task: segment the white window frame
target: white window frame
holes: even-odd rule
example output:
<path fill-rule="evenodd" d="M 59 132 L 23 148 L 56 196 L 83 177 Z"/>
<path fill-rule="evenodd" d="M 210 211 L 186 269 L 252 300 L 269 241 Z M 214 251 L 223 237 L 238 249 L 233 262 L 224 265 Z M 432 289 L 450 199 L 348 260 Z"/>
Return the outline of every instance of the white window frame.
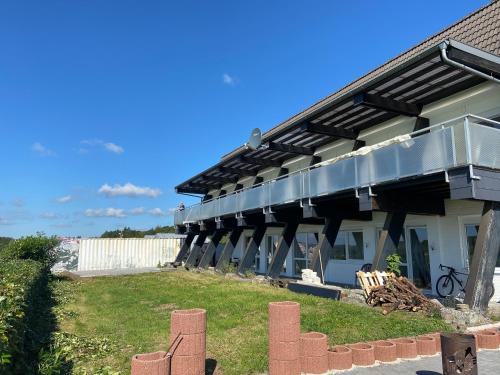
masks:
<path fill-rule="evenodd" d="M 303 231 L 299 232 L 297 232 L 293 240 L 292 245 L 292 267 L 291 274 L 294 276 L 299 276 L 301 275 L 295 273 L 295 261 L 297 260 L 301 261 L 305 261 L 306 265 L 306 269 L 309 268 L 311 260 L 313 260 L 308 258 L 309 240 L 309 234 L 316 235 L 318 236 L 318 240 L 315 246 L 319 246 L 319 232 Z M 306 235 L 306 257 L 304 258 L 296 258 L 295 255 L 295 246 L 298 246 L 296 238 L 297 234 L 301 234 Z"/>
<path fill-rule="evenodd" d="M 469 267 L 470 267 L 468 258 L 467 237 L 465 226 L 468 225 L 480 225 L 481 215 L 466 215 L 458 217 L 459 229 L 460 242 L 462 261 L 461 263 L 463 267 L 463 269 L 469 272 Z"/>
<path fill-rule="evenodd" d="M 344 245 L 345 259 L 338 259 L 332 258 L 329 260 L 338 263 L 347 263 L 362 264 L 366 262 L 365 255 L 365 234 L 363 229 L 347 229 L 343 230 L 339 230 L 337 237 L 343 233 L 345 241 Z M 363 258 L 359 259 L 355 258 L 350 258 L 348 248 L 349 243 L 348 242 L 348 238 L 347 233 L 360 232 L 363 237 L 362 245 L 363 253 Z"/>

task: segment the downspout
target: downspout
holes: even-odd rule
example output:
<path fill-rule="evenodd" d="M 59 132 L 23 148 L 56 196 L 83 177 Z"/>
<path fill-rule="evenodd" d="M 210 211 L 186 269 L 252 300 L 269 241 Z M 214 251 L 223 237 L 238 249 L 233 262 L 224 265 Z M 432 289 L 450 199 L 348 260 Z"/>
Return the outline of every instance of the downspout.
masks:
<path fill-rule="evenodd" d="M 447 64 L 458 68 L 468 72 L 475 75 L 499 84 L 500 84 L 500 80 L 494 77 L 479 71 L 475 69 L 463 64 L 450 59 L 447 55 L 446 51 L 449 44 L 449 42 L 445 41 L 439 45 L 441 57 L 442 61 Z"/>

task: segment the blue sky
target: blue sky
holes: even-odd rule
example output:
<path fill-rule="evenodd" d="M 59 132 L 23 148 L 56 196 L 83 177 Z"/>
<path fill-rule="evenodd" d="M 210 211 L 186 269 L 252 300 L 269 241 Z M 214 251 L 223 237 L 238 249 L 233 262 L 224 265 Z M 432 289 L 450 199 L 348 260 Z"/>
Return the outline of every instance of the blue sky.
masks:
<path fill-rule="evenodd" d="M 394 1 L 79 1 L 5 1 L 0 2 L 0 236 L 19 236 L 41 231 L 49 234 L 90 236 L 125 226 L 141 229 L 172 223 L 171 211 L 181 200 L 189 204 L 195 200 L 174 194 L 174 186 L 218 161 L 220 156 L 245 142 L 252 128 L 268 129 L 488 2 L 451 0 L 410 2 Z"/>

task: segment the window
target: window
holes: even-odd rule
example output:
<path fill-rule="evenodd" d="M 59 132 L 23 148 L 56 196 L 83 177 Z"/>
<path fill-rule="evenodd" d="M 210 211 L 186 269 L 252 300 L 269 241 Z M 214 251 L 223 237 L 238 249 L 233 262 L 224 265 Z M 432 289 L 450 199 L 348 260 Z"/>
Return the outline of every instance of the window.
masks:
<path fill-rule="evenodd" d="M 293 268 L 295 276 L 300 276 L 302 269 L 309 268 L 310 262 L 312 258 L 312 255 L 318 243 L 317 236 L 319 235 L 316 233 L 297 233 L 294 240 L 292 245 L 293 249 Z"/>
<path fill-rule="evenodd" d="M 331 259 L 338 260 L 345 260 L 349 259 L 356 260 L 364 260 L 364 250 L 363 231 L 339 231 L 334 245 L 329 256 Z"/>
<path fill-rule="evenodd" d="M 408 269 L 407 256 L 406 243 L 406 239 L 405 230 L 401 235 L 399 243 L 397 249 L 397 253 L 400 257 L 401 263 L 400 267 L 401 275 L 405 277 L 408 277 Z M 382 229 L 378 229 L 378 237 L 379 239 L 382 232 Z"/>
<path fill-rule="evenodd" d="M 472 259 L 477 238 L 479 230 L 479 225 L 471 224 L 466 224 L 465 227 L 466 242 L 469 266 L 469 269 L 472 263 Z M 497 256 L 496 267 L 500 267 L 500 251 Z"/>

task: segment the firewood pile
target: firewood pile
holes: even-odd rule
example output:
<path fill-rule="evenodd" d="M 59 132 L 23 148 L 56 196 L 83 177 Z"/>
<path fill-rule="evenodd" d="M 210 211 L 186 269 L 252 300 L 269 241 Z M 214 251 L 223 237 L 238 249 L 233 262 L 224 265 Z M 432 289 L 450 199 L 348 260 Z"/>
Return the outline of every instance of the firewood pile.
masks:
<path fill-rule="evenodd" d="M 372 287 L 367 299 L 367 304 L 374 306 L 379 306 L 383 308 L 383 313 L 387 314 L 395 310 L 401 310 L 414 312 L 419 311 L 429 312 L 436 308 L 435 304 L 425 297 L 418 288 L 405 277 L 394 277 L 389 279 L 382 285 Z"/>

